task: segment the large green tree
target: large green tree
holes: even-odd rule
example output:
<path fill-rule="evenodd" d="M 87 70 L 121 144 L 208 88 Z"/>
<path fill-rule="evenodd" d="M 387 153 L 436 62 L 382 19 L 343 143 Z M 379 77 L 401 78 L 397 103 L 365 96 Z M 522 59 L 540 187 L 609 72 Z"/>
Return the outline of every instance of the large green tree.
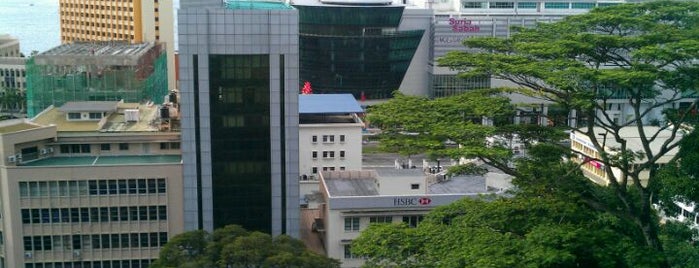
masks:
<path fill-rule="evenodd" d="M 508 91 L 546 100 L 577 113 L 577 130 L 589 137 L 597 151 L 604 152 L 602 143 L 598 141 L 600 131 L 619 144 L 614 153 L 602 153 L 597 161 L 607 167 L 608 187 L 598 193 L 580 196 L 579 200 L 590 209 L 612 216 L 628 225 L 633 242 L 654 252 L 663 252 L 660 229 L 651 201 L 659 189 L 657 171 L 659 164 L 677 148 L 688 123 L 692 123 L 696 102 L 680 110 L 676 103 L 695 95 L 699 86 L 699 2 L 657 1 L 595 9 L 586 14 L 567 17 L 558 23 L 540 24 L 533 28 L 517 28 L 510 38 L 469 38 L 463 44 L 474 49 L 469 52 L 451 52 L 439 60 L 439 64 L 459 71 L 462 77 L 481 76 L 485 75 L 511 82 L 517 86 Z M 485 137 L 515 137 L 522 140 L 525 146 L 544 143 L 556 145 L 561 137 L 551 128 L 509 125 L 506 117 L 512 115 L 512 108 L 492 89 L 443 99 L 431 100 L 402 96 L 370 110 L 369 121 L 394 135 L 408 133 L 426 140 L 453 141 L 460 144 L 459 148 L 440 147 L 433 149 L 452 157 L 476 158 L 520 178 L 526 178 L 516 165 L 507 142 L 486 142 Z M 607 111 L 611 101 L 623 101 L 630 110 L 629 117 L 616 120 Z M 620 132 L 625 126 L 637 129 L 642 149 L 634 152 L 629 149 L 628 138 Z M 651 123 L 650 114 L 663 109 L 666 121 L 657 128 L 644 128 Z M 658 266 L 669 266 L 664 254 L 660 254 Z M 492 124 L 482 125 L 481 118 L 492 118 Z M 560 175 L 573 173 L 578 167 L 572 166 Z M 651 174 L 647 182 L 641 179 L 645 172 Z M 612 167 L 618 168 L 621 173 L 612 173 Z M 544 183 L 541 189 L 553 189 Z"/>
<path fill-rule="evenodd" d="M 339 267 L 339 261 L 316 254 L 307 249 L 302 241 L 283 235 L 273 238 L 268 234 L 257 232 L 250 232 L 237 225 L 230 225 L 216 230 L 211 234 L 201 230 L 186 232 L 173 237 L 161 250 L 159 259 L 154 262 L 150 267 L 206 268 L 220 267 L 225 268 L 249 268 L 268 267 L 272 268 L 293 267 L 301 268 L 306 267 Z"/>

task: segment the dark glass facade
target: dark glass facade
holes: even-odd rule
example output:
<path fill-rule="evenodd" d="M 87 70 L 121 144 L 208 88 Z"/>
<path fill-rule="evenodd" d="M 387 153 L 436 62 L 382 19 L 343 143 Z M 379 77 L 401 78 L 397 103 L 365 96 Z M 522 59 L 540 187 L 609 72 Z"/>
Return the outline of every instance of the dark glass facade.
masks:
<path fill-rule="evenodd" d="M 210 114 L 212 173 L 213 219 L 215 229 L 230 224 L 237 224 L 249 229 L 271 233 L 271 191 L 270 126 L 269 55 L 211 55 L 209 59 L 210 99 Z"/>
<path fill-rule="evenodd" d="M 390 98 L 392 92 L 398 89 L 424 33 L 425 30 L 397 31 L 403 11 L 403 7 L 341 6 L 294 6 L 299 10 L 300 54 L 300 84 L 306 81 L 311 82 L 314 93 L 351 93 L 358 99 L 363 91 L 367 99 Z"/>

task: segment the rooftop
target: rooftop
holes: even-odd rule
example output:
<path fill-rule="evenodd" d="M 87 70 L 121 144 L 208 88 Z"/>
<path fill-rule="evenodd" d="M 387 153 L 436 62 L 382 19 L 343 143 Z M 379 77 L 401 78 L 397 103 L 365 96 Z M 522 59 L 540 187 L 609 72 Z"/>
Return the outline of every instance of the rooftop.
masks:
<path fill-rule="evenodd" d="M 413 178 L 424 179 L 427 175 L 420 169 L 405 169 L 383 168 L 375 170 L 349 171 L 345 171 L 323 172 L 323 179 L 330 195 L 336 197 L 359 196 L 379 196 L 380 194 L 378 183 L 380 179 L 396 179 L 396 180 Z M 444 181 L 434 183 L 428 186 L 427 194 L 464 194 L 483 193 L 487 192 L 486 187 L 486 176 L 468 175 L 470 176 L 457 176 Z M 410 191 L 404 194 L 412 194 Z"/>
<path fill-rule="evenodd" d="M 301 114 L 299 117 L 299 124 L 323 124 L 332 123 L 336 124 L 341 123 L 362 123 L 357 121 L 359 119 L 351 115 L 336 115 L 314 114 Z"/>
<path fill-rule="evenodd" d="M 299 96 L 299 114 L 336 114 L 359 113 L 363 113 L 364 111 L 351 94 L 303 94 Z"/>
<path fill-rule="evenodd" d="M 95 42 L 82 42 L 63 44 L 41 53 L 34 57 L 36 65 L 63 65 L 67 66 L 78 65 L 119 66 L 134 66 L 140 64 L 139 60 L 148 53 L 156 49 L 160 49 L 160 45 L 151 42 L 132 44 L 120 41 L 97 41 Z"/>
<path fill-rule="evenodd" d="M 92 156 L 70 157 L 56 157 L 42 158 L 38 160 L 24 163 L 19 166 L 30 166 L 34 167 L 43 166 L 98 166 L 121 165 L 152 164 L 173 164 L 181 162 L 181 155 L 146 155 L 142 156 Z"/>
<path fill-rule="evenodd" d="M 19 131 L 37 128 L 41 127 L 41 126 L 24 122 L 23 119 L 17 119 L 15 120 L 10 120 L 0 121 L 0 134 L 17 132 Z"/>
<path fill-rule="evenodd" d="M 283 1 L 270 1 L 248 0 L 224 0 L 225 8 L 230 9 L 260 10 L 290 10 L 295 9 Z"/>
<path fill-rule="evenodd" d="M 56 125 L 58 131 L 79 132 L 92 132 L 96 131 L 107 132 L 155 132 L 160 130 L 156 122 L 159 117 L 159 106 L 153 105 L 134 103 L 112 102 L 69 102 L 59 108 L 51 106 L 32 119 L 33 122 L 42 125 L 48 125 L 52 124 Z M 100 120 L 67 120 L 66 112 L 78 111 L 83 112 L 92 112 L 107 111 L 102 109 L 111 109 L 104 119 Z M 126 120 L 126 116 L 127 110 L 134 111 L 139 111 L 133 115 L 138 117 L 138 121 Z"/>

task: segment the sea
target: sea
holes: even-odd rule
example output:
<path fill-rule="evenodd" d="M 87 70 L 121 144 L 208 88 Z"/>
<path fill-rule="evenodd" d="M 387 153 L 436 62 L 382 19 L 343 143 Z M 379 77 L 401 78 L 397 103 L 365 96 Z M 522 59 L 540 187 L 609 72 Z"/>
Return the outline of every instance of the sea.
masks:
<path fill-rule="evenodd" d="M 20 40 L 20 49 L 22 53 L 28 56 L 33 51 L 43 52 L 60 44 L 59 17 L 58 11 L 59 7 L 58 0 L 0 0 L 0 34 L 8 34 Z"/>

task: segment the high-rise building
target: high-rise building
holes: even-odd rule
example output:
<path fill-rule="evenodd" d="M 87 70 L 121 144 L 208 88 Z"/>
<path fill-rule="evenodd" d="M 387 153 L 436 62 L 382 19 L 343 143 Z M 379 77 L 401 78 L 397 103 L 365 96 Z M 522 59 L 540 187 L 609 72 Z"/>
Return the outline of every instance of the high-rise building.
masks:
<path fill-rule="evenodd" d="M 61 45 L 31 58 L 27 64 L 27 114 L 31 118 L 51 105 L 59 106 L 70 101 L 115 101 L 138 102 L 151 101 L 157 104 L 162 103 L 164 96 L 168 95 L 166 64 L 166 56 L 160 43 L 148 43 L 134 44 L 110 42 L 97 42 L 93 43 L 77 43 Z"/>
<path fill-rule="evenodd" d="M 187 229 L 204 229 L 209 230 L 230 224 L 238 224 L 248 229 L 263 231 L 275 235 L 284 233 L 297 237 L 299 228 L 298 157 L 298 12 L 284 2 L 199 0 L 183 2 L 178 14 L 180 82 L 182 110 L 183 169 L 185 180 L 185 224 Z"/>
<path fill-rule="evenodd" d="M 183 231 L 182 166 L 180 151 L 180 136 L 171 113 L 155 105 L 110 101 L 106 102 L 71 102 L 47 109 L 31 120 L 21 119 L 0 121 L 0 171 L 2 178 L 0 185 L 0 235 L 0 267 L 117 267 L 138 268 L 146 267 L 158 256 L 160 248 L 173 236 Z"/>
<path fill-rule="evenodd" d="M 414 56 L 423 39 L 425 29 L 429 28 L 429 16 L 424 16 L 426 24 L 420 25 L 411 25 L 404 20 L 405 4 L 393 4 L 391 0 L 368 0 L 356 1 L 334 0 L 293 0 L 293 6 L 299 10 L 300 58 L 300 78 L 313 84 L 315 93 L 352 93 L 356 98 L 383 99 L 390 98 L 393 91 L 398 90 L 410 66 Z M 426 38 L 423 44 L 428 44 Z"/>
<path fill-rule="evenodd" d="M 62 43 L 93 41 L 126 41 L 131 43 L 154 42 L 161 42 L 166 43 L 168 79 L 169 88 L 176 88 L 174 51 L 175 47 L 174 36 L 174 13 L 172 0 L 59 0 L 60 34 Z"/>

